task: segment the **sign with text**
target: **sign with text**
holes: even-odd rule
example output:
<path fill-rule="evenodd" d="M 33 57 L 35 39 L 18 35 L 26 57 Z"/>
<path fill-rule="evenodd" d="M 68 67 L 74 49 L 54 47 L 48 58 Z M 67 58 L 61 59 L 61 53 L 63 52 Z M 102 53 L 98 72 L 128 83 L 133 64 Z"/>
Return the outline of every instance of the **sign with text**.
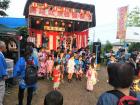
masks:
<path fill-rule="evenodd" d="M 46 7 L 44 7 L 44 4 L 36 3 L 38 5 L 34 6 L 31 4 L 29 7 L 29 15 L 36 16 L 46 17 L 53 18 L 63 19 L 70 20 L 84 21 L 88 22 L 92 22 L 92 13 L 89 11 L 77 9 L 64 7 L 56 6 L 49 5 Z"/>
<path fill-rule="evenodd" d="M 65 28 L 61 27 L 56 27 L 48 26 L 44 26 L 44 30 L 55 31 L 65 31 Z"/>
<path fill-rule="evenodd" d="M 127 14 L 128 6 L 124 6 L 126 7 L 122 7 L 118 9 L 118 18 L 117 23 L 118 21 L 117 26 L 117 39 L 125 39 L 126 35 L 126 28 L 127 18 Z"/>

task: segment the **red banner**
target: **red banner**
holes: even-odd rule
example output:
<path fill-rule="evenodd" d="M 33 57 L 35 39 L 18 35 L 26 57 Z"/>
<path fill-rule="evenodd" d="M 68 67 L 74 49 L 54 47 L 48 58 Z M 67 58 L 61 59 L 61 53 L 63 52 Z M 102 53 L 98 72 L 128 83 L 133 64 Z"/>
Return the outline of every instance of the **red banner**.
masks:
<path fill-rule="evenodd" d="M 127 16 L 128 6 L 124 6 L 126 7 L 122 7 L 118 9 L 118 18 L 117 22 L 118 20 L 117 29 L 117 39 L 125 39 L 126 35 L 126 30 Z"/>
<path fill-rule="evenodd" d="M 32 3 L 29 7 L 29 15 L 38 16 L 44 17 L 55 18 L 61 19 L 74 20 L 81 21 L 92 22 L 92 13 L 89 11 L 77 9 L 70 8 L 57 6 L 50 5 L 49 4 L 47 8 L 43 6 L 45 4 L 36 3 L 35 7 Z"/>

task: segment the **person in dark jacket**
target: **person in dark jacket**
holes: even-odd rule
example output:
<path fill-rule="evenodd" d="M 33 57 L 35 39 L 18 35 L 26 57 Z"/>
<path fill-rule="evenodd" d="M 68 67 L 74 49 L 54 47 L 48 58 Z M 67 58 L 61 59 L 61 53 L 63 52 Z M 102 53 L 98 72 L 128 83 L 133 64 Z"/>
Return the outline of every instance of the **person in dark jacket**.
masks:
<path fill-rule="evenodd" d="M 5 92 L 5 81 L 7 78 L 7 65 L 5 59 L 5 58 L 2 52 L 5 51 L 6 47 L 5 43 L 2 41 L 0 41 L 0 105 L 3 105 L 3 100 Z"/>
<path fill-rule="evenodd" d="M 27 61 L 28 59 L 32 59 L 33 58 L 33 60 L 34 65 L 38 66 L 37 65 L 39 64 L 36 64 L 35 59 L 37 58 L 34 58 L 32 56 L 33 48 L 30 46 L 26 46 L 25 50 L 23 50 L 23 51 L 22 55 L 23 54 L 16 63 L 15 67 L 14 68 L 14 75 L 13 73 L 14 78 L 18 77 L 19 79 L 19 87 L 18 100 L 18 102 L 19 100 L 18 105 L 23 105 L 24 90 L 27 88 L 27 95 L 28 93 L 27 98 L 27 105 L 31 105 L 32 98 L 34 89 L 36 88 L 36 83 L 32 84 L 30 84 L 30 85 L 25 82 L 26 69 Z"/>
<path fill-rule="evenodd" d="M 128 63 L 121 64 L 119 63 L 113 63 L 109 65 L 108 65 L 107 69 L 109 78 L 109 84 L 115 88 L 112 90 L 116 90 L 127 96 L 129 96 L 133 93 L 131 92 L 130 91 L 130 87 L 133 81 L 134 73 L 133 67 Z M 98 105 L 119 105 L 117 104 L 119 100 L 118 97 L 111 93 L 106 92 L 104 93 L 100 96 L 98 101 L 97 104 Z"/>
<path fill-rule="evenodd" d="M 59 92 L 55 90 L 50 92 L 45 96 L 44 103 L 44 105 L 63 105 L 63 95 Z"/>

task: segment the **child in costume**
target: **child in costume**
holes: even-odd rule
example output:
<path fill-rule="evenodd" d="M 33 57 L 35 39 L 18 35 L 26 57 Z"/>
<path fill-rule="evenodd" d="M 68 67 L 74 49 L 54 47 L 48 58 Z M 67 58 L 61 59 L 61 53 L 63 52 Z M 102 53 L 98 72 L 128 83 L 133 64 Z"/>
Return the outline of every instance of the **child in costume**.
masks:
<path fill-rule="evenodd" d="M 47 54 L 44 48 L 42 49 L 41 50 L 38 54 L 39 62 L 39 64 L 38 77 L 42 77 L 46 76 L 46 68 L 47 70 L 46 66 L 48 66 L 46 64 Z"/>
<path fill-rule="evenodd" d="M 47 67 L 46 65 L 47 68 L 47 79 L 51 78 L 53 68 L 54 64 L 54 62 L 51 55 L 50 54 L 47 61 L 46 62 Z"/>
<path fill-rule="evenodd" d="M 60 82 L 60 75 L 61 75 L 60 71 L 60 67 L 56 61 L 54 64 L 54 69 L 52 73 L 53 79 L 53 89 L 56 90 L 59 88 Z"/>
<path fill-rule="evenodd" d="M 71 55 L 71 57 L 68 62 L 67 66 L 68 72 L 68 82 L 71 82 L 74 71 L 75 68 L 74 67 L 75 64 L 74 59 L 74 55 Z"/>
<path fill-rule="evenodd" d="M 93 91 L 93 86 L 96 84 L 97 80 L 97 73 L 94 68 L 94 65 L 90 65 L 89 69 L 86 73 L 87 81 L 87 87 L 86 87 L 88 91 Z"/>

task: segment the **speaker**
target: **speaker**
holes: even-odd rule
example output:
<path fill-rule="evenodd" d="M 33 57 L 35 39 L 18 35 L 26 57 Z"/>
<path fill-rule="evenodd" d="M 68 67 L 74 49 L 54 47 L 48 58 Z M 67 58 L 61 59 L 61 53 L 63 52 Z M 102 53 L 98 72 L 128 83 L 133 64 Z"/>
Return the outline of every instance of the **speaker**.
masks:
<path fill-rule="evenodd" d="M 97 57 L 97 64 L 100 64 L 101 62 L 101 56 L 100 58 L 101 50 L 101 42 L 93 42 L 93 53 L 97 54 L 96 53 L 96 46 L 98 46 Z"/>
<path fill-rule="evenodd" d="M 101 53 L 101 42 L 93 42 L 93 53 L 97 53 L 96 52 L 96 46 L 98 46 L 98 51 L 97 52 L 100 53 Z"/>

